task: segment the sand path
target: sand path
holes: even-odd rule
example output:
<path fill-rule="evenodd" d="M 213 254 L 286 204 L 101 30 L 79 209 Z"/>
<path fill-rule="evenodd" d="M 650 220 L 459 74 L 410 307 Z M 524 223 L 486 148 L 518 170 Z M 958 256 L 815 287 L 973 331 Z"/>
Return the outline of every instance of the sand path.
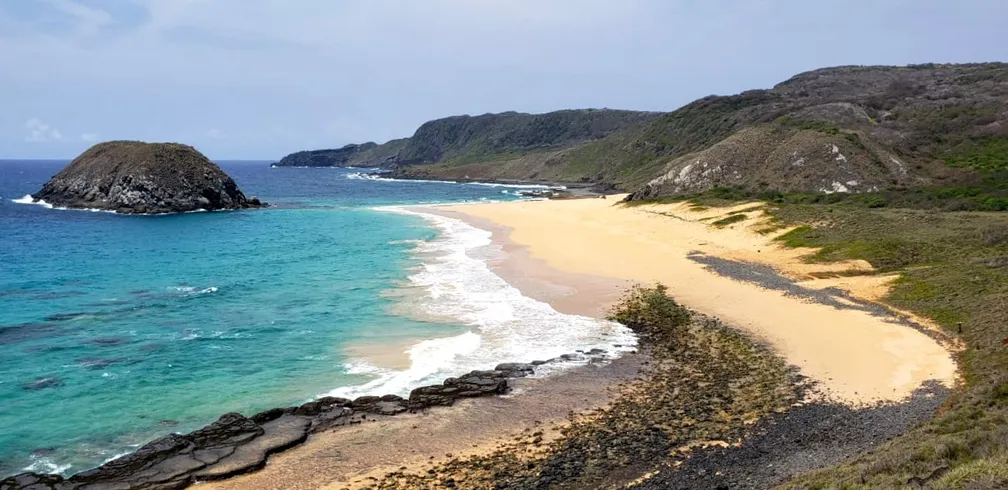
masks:
<path fill-rule="evenodd" d="M 683 304 L 757 335 L 826 389 L 831 399 L 855 405 L 905 398 L 926 380 L 937 380 L 950 386 L 955 383 L 956 367 L 948 351 L 933 338 L 903 324 L 864 311 L 821 304 L 714 273 L 687 256 L 698 251 L 710 256 L 768 264 L 791 278 L 809 279 L 808 286 L 817 289 L 833 285 L 850 291 L 856 296 L 874 300 L 884 292 L 887 279 L 877 277 L 824 279 L 816 276 L 840 271 L 870 271 L 870 264 L 859 261 L 824 266 L 805 264 L 800 257 L 809 250 L 784 249 L 754 230 L 759 211 L 750 211 L 751 220 L 722 228 L 709 225 L 713 216 L 723 215 L 732 210 L 692 211 L 684 204 L 629 207 L 615 204 L 620 195 L 604 199 L 530 201 L 437 207 L 437 213 L 457 217 L 476 225 L 490 221 L 508 232 L 511 243 L 527 247 L 529 256 L 563 272 L 650 283 L 659 281 L 668 286 L 672 295 Z M 742 205 L 734 210 L 751 209 L 752 205 Z"/>

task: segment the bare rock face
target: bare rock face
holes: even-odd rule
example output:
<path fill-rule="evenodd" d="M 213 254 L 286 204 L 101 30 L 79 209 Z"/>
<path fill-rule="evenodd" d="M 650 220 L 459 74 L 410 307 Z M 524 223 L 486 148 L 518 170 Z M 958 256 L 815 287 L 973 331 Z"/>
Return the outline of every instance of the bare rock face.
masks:
<path fill-rule="evenodd" d="M 113 141 L 94 145 L 74 160 L 31 197 L 36 201 L 43 201 L 56 207 L 98 209 L 107 210 L 128 214 L 153 214 L 256 208 L 263 205 L 258 199 L 246 197 L 238 188 L 233 179 L 201 153 L 190 146 L 174 143 L 148 143 L 133 141 Z"/>

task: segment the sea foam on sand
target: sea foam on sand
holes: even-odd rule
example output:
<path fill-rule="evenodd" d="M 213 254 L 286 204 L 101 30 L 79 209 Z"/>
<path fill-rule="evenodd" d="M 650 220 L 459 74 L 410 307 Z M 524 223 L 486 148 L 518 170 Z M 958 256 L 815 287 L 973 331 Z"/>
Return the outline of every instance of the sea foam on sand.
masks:
<path fill-rule="evenodd" d="M 424 263 L 409 278 L 410 283 L 425 292 L 419 306 L 429 316 L 453 320 L 468 326 L 469 331 L 453 337 L 425 340 L 407 349 L 410 367 L 405 370 L 385 370 L 369 367 L 360 361 L 351 364 L 350 372 L 373 372 L 377 378 L 363 385 L 335 389 L 327 395 L 351 397 L 369 394 L 406 394 L 415 387 L 432 383 L 476 369 L 490 369 L 500 362 L 526 362 L 549 359 L 578 350 L 603 349 L 614 356 L 635 349 L 637 341 L 631 330 L 617 323 L 601 319 L 559 313 L 548 304 L 525 296 L 493 272 L 485 261 L 471 256 L 475 250 L 491 244 L 491 233 L 474 227 L 459 220 L 421 212 L 404 207 L 384 207 L 379 210 L 421 217 L 440 231 L 436 239 L 418 244 L 414 251 L 424 256 Z"/>

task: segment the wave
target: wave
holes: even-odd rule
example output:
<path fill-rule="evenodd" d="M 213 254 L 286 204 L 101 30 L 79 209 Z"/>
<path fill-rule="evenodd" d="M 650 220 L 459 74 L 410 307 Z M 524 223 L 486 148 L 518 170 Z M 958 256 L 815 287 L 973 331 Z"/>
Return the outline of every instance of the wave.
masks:
<path fill-rule="evenodd" d="M 489 369 L 501 362 L 527 362 L 550 359 L 579 350 L 604 349 L 613 357 L 636 348 L 636 337 L 628 328 L 611 321 L 557 312 L 548 304 L 525 296 L 492 271 L 485 261 L 469 256 L 491 244 L 491 233 L 471 226 L 459 220 L 414 211 L 404 207 L 383 207 L 385 211 L 422 217 L 442 232 L 437 239 L 417 244 L 414 251 L 424 255 L 425 261 L 408 279 L 410 286 L 424 292 L 419 306 L 424 314 L 461 323 L 469 327 L 469 331 L 457 336 L 422 341 L 407 349 L 410 364 L 408 369 L 363 371 L 362 363 L 353 363 L 355 373 L 376 375 L 375 379 L 363 385 L 337 388 L 326 395 L 348 397 L 391 393 L 406 395 L 412 388 L 432 383 L 476 369 Z"/>
<path fill-rule="evenodd" d="M 346 174 L 345 178 L 352 180 L 365 180 L 389 182 L 408 182 L 431 183 L 458 184 L 458 181 L 440 180 L 412 179 L 399 179 L 384 177 L 380 174 L 376 173 L 362 172 L 355 172 Z"/>
<path fill-rule="evenodd" d="M 394 182 L 408 182 L 435 183 L 469 185 L 492 187 L 523 189 L 566 189 L 566 186 L 553 186 L 538 184 L 514 184 L 483 182 L 462 182 L 450 180 L 407 179 L 400 179 L 385 177 L 378 173 L 360 172 L 346 173 L 346 179 L 357 180 L 364 180 Z"/>
<path fill-rule="evenodd" d="M 171 288 L 171 289 L 185 296 L 196 296 L 215 293 L 219 290 L 217 286 L 212 286 L 204 288 L 199 288 L 188 286 L 179 286 Z"/>
<path fill-rule="evenodd" d="M 36 200 L 30 195 L 26 195 L 21 198 L 15 199 L 11 199 L 12 202 L 20 204 L 38 205 L 50 209 L 69 211 L 101 212 L 106 213 L 118 214 L 116 211 L 103 209 L 91 208 L 77 208 L 57 207 L 41 199 Z"/>
<path fill-rule="evenodd" d="M 45 207 L 52 210 L 54 206 L 41 199 L 36 201 L 30 194 L 16 199 L 11 199 L 11 201 L 15 203 L 22 204 L 37 205 Z"/>
<path fill-rule="evenodd" d="M 188 214 L 209 212 L 205 209 L 199 209 L 177 213 L 149 213 L 137 215 L 120 213 L 114 210 L 93 208 L 79 208 L 57 207 L 41 199 L 36 200 L 30 195 L 26 195 L 21 198 L 11 199 L 12 202 L 19 204 L 38 205 L 50 209 L 66 211 L 79 211 L 99 213 L 106 213 L 129 216 L 163 216 L 177 214 Z"/>
<path fill-rule="evenodd" d="M 518 189 L 566 189 L 566 186 L 560 185 L 527 184 L 513 184 L 495 183 L 473 182 L 467 184 L 491 187 L 515 188 Z"/>
<path fill-rule="evenodd" d="M 393 240 L 386 243 L 389 245 L 412 245 L 416 246 L 420 244 L 424 243 L 424 240 L 418 239 L 404 239 L 400 240 Z"/>
<path fill-rule="evenodd" d="M 23 468 L 22 471 L 28 472 L 32 472 L 40 474 L 62 474 L 71 468 L 72 464 L 59 464 L 46 457 L 31 455 L 31 464 Z"/>

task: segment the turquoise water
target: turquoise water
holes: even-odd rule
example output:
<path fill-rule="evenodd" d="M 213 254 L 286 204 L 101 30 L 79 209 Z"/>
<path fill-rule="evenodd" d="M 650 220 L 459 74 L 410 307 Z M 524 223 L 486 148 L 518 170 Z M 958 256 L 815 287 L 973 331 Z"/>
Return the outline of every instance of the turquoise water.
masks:
<path fill-rule="evenodd" d="M 483 185 L 373 180 L 342 169 L 271 169 L 263 162 L 222 164 L 246 192 L 276 205 L 266 210 L 149 217 L 122 216 L 99 212 L 56 210 L 12 201 L 37 189 L 67 162 L 0 161 L 0 400 L 0 476 L 27 469 L 68 474 L 90 468 L 165 433 L 190 431 L 231 410 L 249 414 L 263 409 L 300 403 L 322 394 L 404 393 L 417 384 L 503 360 L 558 354 L 574 346 L 586 346 L 602 335 L 597 321 L 563 316 L 511 289 L 467 253 L 490 242 L 487 234 L 457 222 L 373 208 L 396 204 L 515 199 L 514 189 Z M 347 352 L 354 345 L 411 345 L 409 370 L 384 369 Z"/>

